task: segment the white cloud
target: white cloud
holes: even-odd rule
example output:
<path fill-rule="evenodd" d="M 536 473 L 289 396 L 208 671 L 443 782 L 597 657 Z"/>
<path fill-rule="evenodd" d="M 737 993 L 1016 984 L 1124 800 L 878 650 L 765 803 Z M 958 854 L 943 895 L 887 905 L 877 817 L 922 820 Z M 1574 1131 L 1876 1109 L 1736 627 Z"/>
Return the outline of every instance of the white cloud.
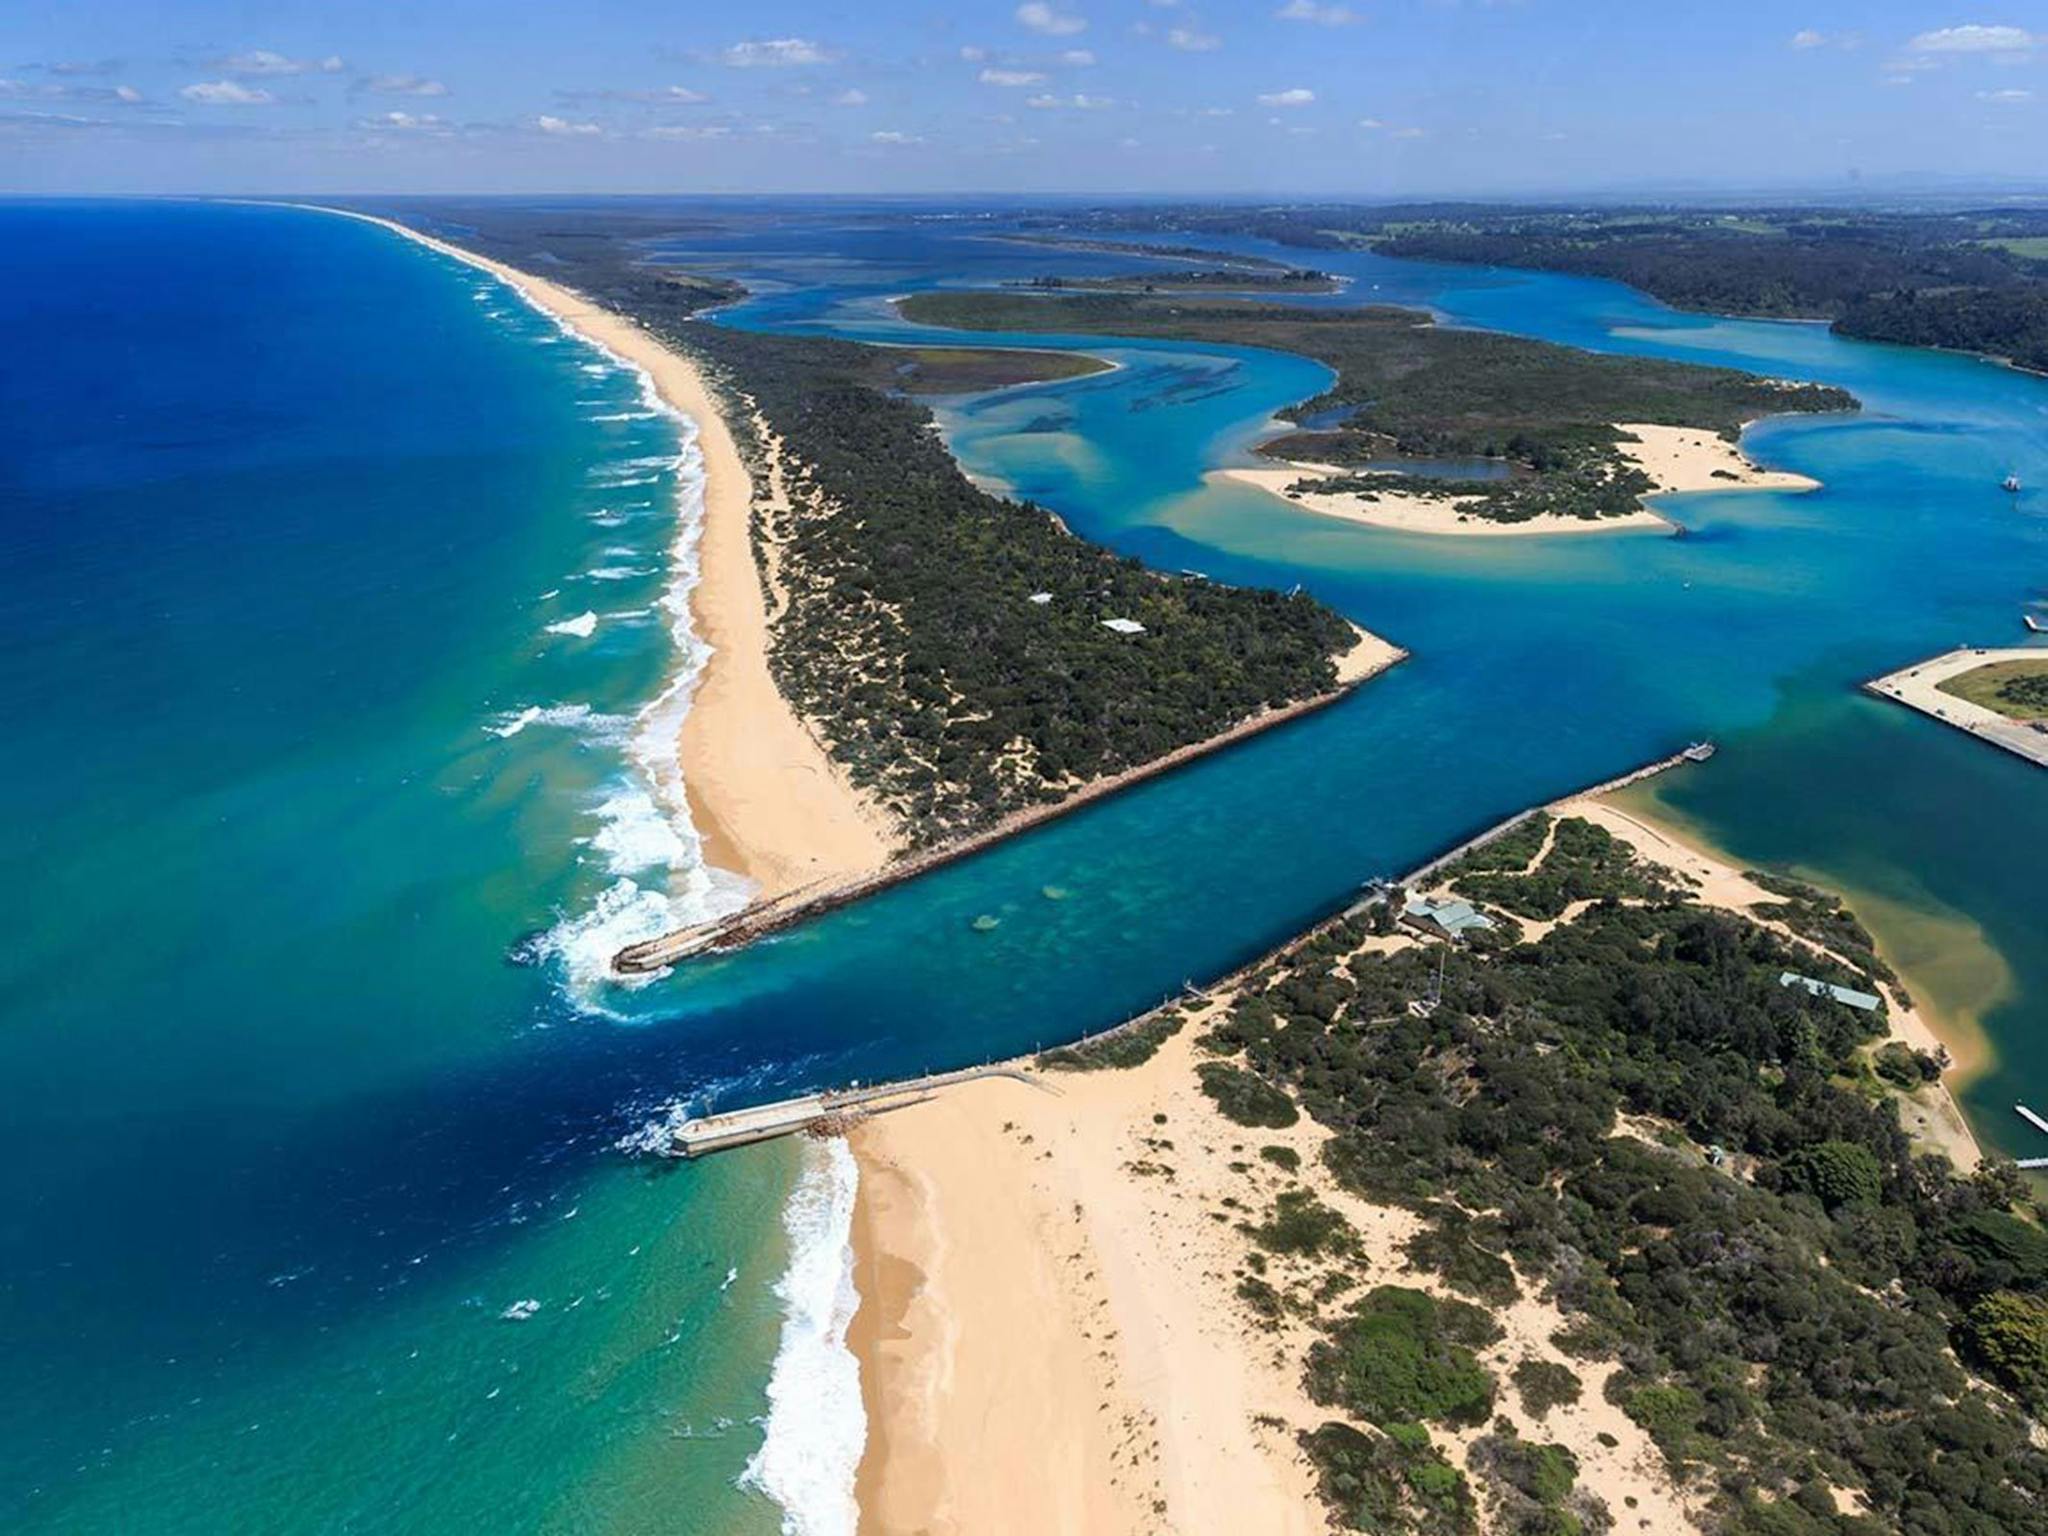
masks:
<path fill-rule="evenodd" d="M 1803 50 L 1817 48 L 1825 45 L 1828 40 L 1825 34 L 1814 28 L 1804 28 L 1795 33 L 1789 41 L 1789 46 L 1795 49 Z"/>
<path fill-rule="evenodd" d="M 1043 84 L 1046 78 L 1044 74 L 1036 71 L 993 68 L 983 68 L 978 77 L 980 83 L 1004 87 L 1020 87 Z"/>
<path fill-rule="evenodd" d="M 412 132 L 442 132 L 448 126 L 442 118 L 433 114 L 413 114 L 398 109 L 357 121 L 359 127 L 381 131 Z"/>
<path fill-rule="evenodd" d="M 1396 139 L 1409 140 L 1419 139 L 1427 136 L 1427 130 L 1419 127 L 1403 127 L 1393 131 L 1391 136 Z"/>
<path fill-rule="evenodd" d="M 1026 0 L 1015 11 L 1015 19 L 1027 29 L 1049 36 L 1064 36 L 1076 34 L 1086 29 L 1087 22 L 1079 16 L 1058 11 L 1044 0 Z"/>
<path fill-rule="evenodd" d="M 1907 46 L 1914 53 L 2018 53 L 2030 51 L 2038 40 L 2022 28 L 2008 25 L 1991 25 L 1970 23 L 1923 32 L 1911 39 Z"/>
<path fill-rule="evenodd" d="M 642 136 L 649 139 L 664 141 L 698 141 L 724 139 L 730 137 L 731 129 L 725 124 L 708 124 L 704 125 L 657 125 L 645 129 Z"/>
<path fill-rule="evenodd" d="M 1382 120 L 1368 117 L 1359 120 L 1358 126 L 1363 129 L 1372 130 L 1379 130 L 1386 126 Z"/>
<path fill-rule="evenodd" d="M 875 132 L 870 135 L 871 142 L 881 145 L 911 145 L 923 142 L 918 136 L 897 131 L 884 130 Z"/>
<path fill-rule="evenodd" d="M 144 99 L 141 92 L 132 86 L 124 84 L 114 88 L 115 99 L 127 104 L 139 103 Z"/>
<path fill-rule="evenodd" d="M 1071 108 L 1077 110 L 1100 110 L 1115 105 L 1111 98 L 1076 93 L 1066 97 L 1050 94 L 1039 94 L 1028 99 L 1025 106 L 1039 110 L 1059 110 Z"/>
<path fill-rule="evenodd" d="M 1213 51 L 1221 47 L 1221 39 L 1214 35 L 1201 33 L 1185 27 L 1174 27 L 1168 33 L 1168 45 L 1179 51 L 1196 52 Z"/>
<path fill-rule="evenodd" d="M 207 105 L 271 105 L 276 99 L 268 90 L 246 86 L 230 80 L 219 80 L 210 82 L 198 82 L 182 87 L 178 94 L 186 100 Z"/>
<path fill-rule="evenodd" d="M 1350 24 L 1361 19 L 1347 6 L 1340 3 L 1322 4 L 1315 0 L 1288 0 L 1275 14 L 1280 19 L 1305 22 L 1326 26 L 1341 26 Z"/>
<path fill-rule="evenodd" d="M 285 76 L 306 73 L 322 67 L 314 62 L 293 59 L 266 49 L 250 49 L 216 60 L 216 66 L 231 74 L 246 76 Z"/>
<path fill-rule="evenodd" d="M 1316 99 L 1315 94 L 1311 89 L 1297 87 L 1274 92 L 1261 94 L 1256 98 L 1261 105 L 1274 108 L 1302 106 L 1313 103 Z"/>
<path fill-rule="evenodd" d="M 1097 63 L 1097 57 L 1090 49 L 1067 49 L 1059 55 L 1059 63 L 1069 67 L 1090 67 Z"/>
<path fill-rule="evenodd" d="M 602 134 L 602 128 L 596 122 L 567 120 L 557 116 L 542 114 L 536 120 L 535 126 L 544 134 L 561 137 L 593 137 Z"/>
<path fill-rule="evenodd" d="M 2030 90 L 2017 88 L 1979 91 L 1975 93 L 1977 100 L 2003 104 L 2016 104 L 2031 101 L 2034 93 Z"/>
<path fill-rule="evenodd" d="M 807 66 L 827 62 L 830 56 L 818 43 L 808 39 L 788 37 L 761 41 L 745 41 L 727 48 L 721 56 L 723 64 L 734 68 Z"/>
<path fill-rule="evenodd" d="M 962 45 L 959 50 L 959 56 L 964 62 L 978 63 L 988 59 L 988 49 L 975 45 Z"/>
<path fill-rule="evenodd" d="M 448 95 L 448 87 L 440 81 L 408 73 L 393 73 L 369 77 L 359 83 L 359 88 L 374 94 L 422 97 L 439 97 Z"/>
<path fill-rule="evenodd" d="M 867 104 L 869 99 L 866 93 L 856 88 L 848 88 L 835 95 L 832 99 L 832 104 L 841 107 L 859 107 Z"/>

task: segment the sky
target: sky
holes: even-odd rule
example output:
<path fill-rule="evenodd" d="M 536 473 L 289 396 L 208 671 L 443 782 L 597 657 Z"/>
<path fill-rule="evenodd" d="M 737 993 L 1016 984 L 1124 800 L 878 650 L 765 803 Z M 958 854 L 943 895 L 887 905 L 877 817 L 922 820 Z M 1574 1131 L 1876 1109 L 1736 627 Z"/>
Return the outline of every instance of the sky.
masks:
<path fill-rule="evenodd" d="M 2027 187 L 2048 191 L 2048 0 L 2002 9 L 1914 0 L 1044 0 L 752 0 L 745 4 L 635 0 L 17 0 L 0 11 L 0 192 L 599 192 L 1102 193 L 1399 196 Z"/>

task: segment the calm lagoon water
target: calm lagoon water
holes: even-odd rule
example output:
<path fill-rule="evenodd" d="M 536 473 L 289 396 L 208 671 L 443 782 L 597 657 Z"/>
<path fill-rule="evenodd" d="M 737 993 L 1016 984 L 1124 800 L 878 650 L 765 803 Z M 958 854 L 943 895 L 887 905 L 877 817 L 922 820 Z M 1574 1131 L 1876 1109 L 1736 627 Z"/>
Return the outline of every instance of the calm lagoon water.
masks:
<path fill-rule="evenodd" d="M 777 1507 L 739 1482 L 761 1436 L 793 1237 L 781 1220 L 799 1154 L 786 1147 L 675 1170 L 628 1159 L 615 1146 L 683 1097 L 766 1098 L 803 1083 L 957 1063 L 1083 1033 L 1251 956 L 1349 895 L 1511 811 L 1711 734 L 1725 751 L 1658 786 L 1666 807 L 1742 857 L 1792 865 L 1854 890 L 1938 1003 L 1977 1003 L 1999 1061 L 1968 1096 L 1982 1131 L 2024 1151 L 2004 1106 L 2048 1079 L 2048 949 L 2033 913 L 2048 777 L 1853 689 L 1859 679 L 1963 639 L 2009 643 L 2048 566 L 2048 498 L 1999 494 L 2002 474 L 2048 483 L 2048 383 L 1968 360 L 1838 341 L 1819 328 L 1682 317 L 1605 283 L 1331 255 L 1359 300 L 1427 304 L 1447 321 L 1845 384 L 1867 402 L 1862 416 L 1764 423 L 1750 450 L 1827 483 L 1813 496 L 1712 495 L 1669 504 L 1691 535 L 1453 542 L 1358 530 L 1205 475 L 1244 456 L 1274 411 L 1323 387 L 1318 364 L 1258 351 L 1014 336 L 1114 357 L 1119 372 L 944 406 L 948 435 L 970 471 L 1161 567 L 1313 591 L 1416 654 L 1340 706 L 755 950 L 632 992 L 580 984 L 568 959 L 631 904 L 717 896 L 658 867 L 679 856 L 641 714 L 679 664 L 664 608 L 687 446 L 637 384 L 472 273 L 363 226 L 268 208 L 13 204 L 0 212 L 10 352 L 0 362 L 0 532 L 9 554 L 0 694 L 14 729 L 4 774 L 12 944 L 0 958 L 6 1389 L 0 1396 L 0 1523 L 29 1530 L 123 1530 L 145 1505 L 157 1530 L 443 1528 L 771 1532 Z M 715 204 L 725 227 L 665 253 L 743 276 L 758 295 L 723 322 L 906 340 L 885 299 L 916 288 L 1136 264 L 1033 250 L 903 207 Z"/>

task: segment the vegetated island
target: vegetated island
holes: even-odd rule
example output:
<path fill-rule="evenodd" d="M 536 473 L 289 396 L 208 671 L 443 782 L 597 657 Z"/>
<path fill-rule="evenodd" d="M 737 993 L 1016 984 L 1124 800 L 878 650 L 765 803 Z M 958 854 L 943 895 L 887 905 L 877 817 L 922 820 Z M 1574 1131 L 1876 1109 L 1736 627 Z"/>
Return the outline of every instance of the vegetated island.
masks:
<path fill-rule="evenodd" d="M 1131 276 L 1073 276 L 1049 275 L 1012 281 L 1004 286 L 1039 291 L 1085 291 L 1130 293 L 1189 292 L 1324 294 L 1339 292 L 1344 283 L 1335 275 L 1315 268 L 1277 268 L 1199 267 L 1189 270 Z"/>
<path fill-rule="evenodd" d="M 1540 341 L 1436 326 L 1423 312 L 1387 307 L 1314 311 L 1256 302 L 1099 294 L 1053 297 L 1008 292 L 950 291 L 912 295 L 898 303 L 906 319 L 963 330 L 1018 329 L 1218 342 L 1296 352 L 1323 362 L 1339 375 L 1328 391 L 1289 409 L 1298 428 L 1262 444 L 1258 452 L 1287 467 L 1223 472 L 1329 515 L 1424 532 L 1549 532 L 1667 524 L 1643 506 L 1643 497 L 1665 491 L 1752 487 L 1806 489 L 1811 480 L 1756 470 L 1735 446 L 1743 425 L 1763 414 L 1853 410 L 1856 398 L 1836 388 L 1766 379 L 1735 370 L 1651 359 L 1604 356 Z M 1497 480 L 1402 473 L 1403 462 L 1490 459 L 1506 472 Z"/>
<path fill-rule="evenodd" d="M 754 878 L 759 900 L 732 920 L 625 959 L 642 970 L 703 945 L 741 942 L 1330 700 L 1403 655 L 1306 595 L 1236 588 L 1157 572 L 1074 536 L 1044 508 L 985 493 L 965 477 L 909 388 L 951 389 L 964 375 L 959 349 L 897 349 L 828 339 L 768 336 L 702 323 L 698 311 L 733 294 L 714 278 L 646 270 L 641 251 L 654 232 L 639 218 L 614 227 L 606 210 L 509 210 L 486 204 L 400 204 L 396 209 L 499 261 L 578 329 L 609 325 L 604 343 L 645 365 L 699 428 L 708 481 L 701 576 L 691 604 L 713 654 L 684 727 L 692 812 L 714 853 Z M 845 793 L 865 835 L 838 858 L 750 859 L 750 846 L 778 820 L 779 782 L 743 762 L 768 715 L 791 722 Z M 972 365 L 981 381 L 1046 365 L 1001 354 Z"/>
<path fill-rule="evenodd" d="M 2041 1529 L 2048 1465 L 2035 1420 L 2048 1405 L 2048 1242 L 2027 1186 L 2009 1162 L 1982 1161 L 1939 1081 L 1944 1058 L 1860 925 L 1833 897 L 1789 880 L 1736 870 L 1595 799 L 1531 817 L 1437 873 L 1431 895 L 1464 894 L 1495 922 L 1460 945 L 1426 940 L 1364 903 L 1188 1002 L 1039 1060 L 1064 1076 L 1058 1096 L 992 1079 L 857 1127 L 856 1349 L 871 1421 L 859 1495 L 868 1530 L 1052 1528 L 1071 1497 L 1091 1532 L 1201 1531 L 1490 1533 L 1707 1532 L 1719 1536 L 1980 1536 Z"/>
<path fill-rule="evenodd" d="M 1679 308 L 1720 314 L 1826 320 L 1840 335 L 1970 352 L 2048 372 L 2048 207 L 2005 206 L 1922 211 L 1846 207 L 1640 206 L 1541 208 L 1473 204 L 1350 205 L 1306 204 L 1253 208 L 1192 205 L 1096 210 L 1073 222 L 1081 228 L 1256 236 L 1311 250 L 1364 245 L 1396 257 L 1560 271 L 1623 281 Z"/>

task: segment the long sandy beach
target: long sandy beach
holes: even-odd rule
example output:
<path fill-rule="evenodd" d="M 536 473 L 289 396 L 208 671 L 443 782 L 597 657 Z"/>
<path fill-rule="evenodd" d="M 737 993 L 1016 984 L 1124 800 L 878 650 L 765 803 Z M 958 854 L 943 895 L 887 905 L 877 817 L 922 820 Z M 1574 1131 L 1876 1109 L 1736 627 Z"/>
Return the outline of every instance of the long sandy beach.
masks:
<path fill-rule="evenodd" d="M 760 897 L 772 897 L 815 882 L 843 880 L 885 865 L 894 850 L 895 834 L 887 818 L 856 791 L 775 685 L 768 664 L 769 622 L 751 535 L 753 488 L 717 402 L 696 364 L 626 319 L 557 284 L 382 218 L 331 207 L 321 210 L 365 220 L 493 275 L 580 336 L 646 372 L 663 401 L 693 424 L 704 475 L 702 524 L 694 534 L 699 575 L 690 597 L 693 630 L 710 651 L 682 728 L 680 755 L 689 810 L 711 865 L 746 876 Z"/>

